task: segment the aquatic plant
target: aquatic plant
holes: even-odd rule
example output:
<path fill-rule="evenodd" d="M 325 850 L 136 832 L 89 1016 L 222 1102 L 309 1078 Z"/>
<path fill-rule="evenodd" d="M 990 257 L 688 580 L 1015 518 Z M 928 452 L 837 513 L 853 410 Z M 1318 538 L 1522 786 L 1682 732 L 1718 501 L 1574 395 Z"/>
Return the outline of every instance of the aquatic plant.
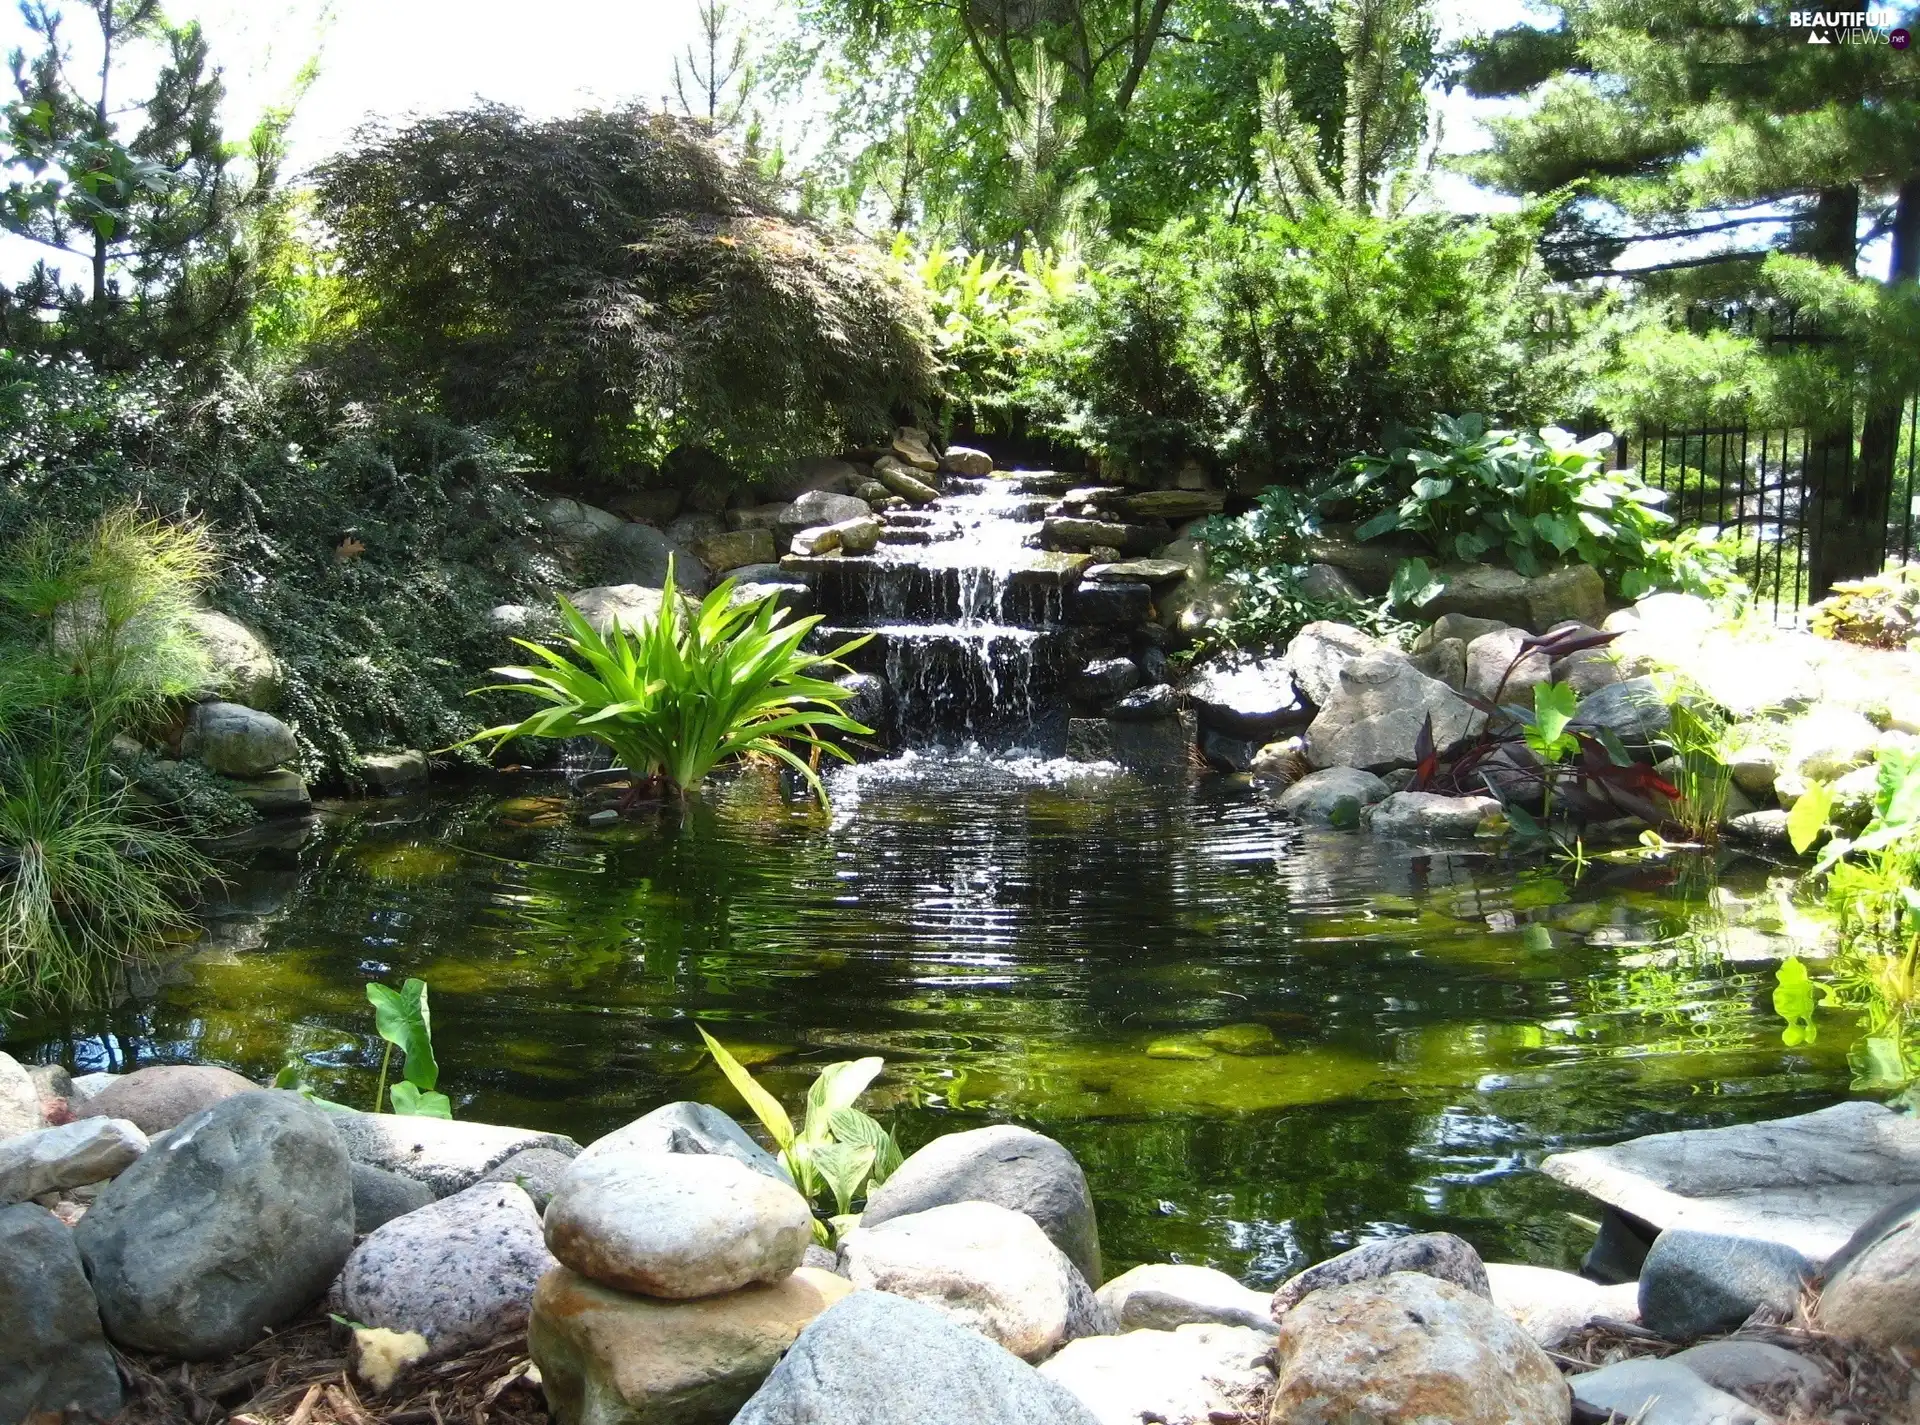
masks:
<path fill-rule="evenodd" d="M 660 778 L 682 799 L 694 790 L 715 766 L 731 759 L 758 754 L 783 762 L 804 778 L 824 806 L 827 794 L 815 767 L 788 747 L 789 741 L 847 762 L 852 758 L 826 731 L 865 735 L 873 731 L 839 711 L 853 692 L 817 674 L 846 671 L 839 659 L 868 640 L 856 639 L 824 655 L 806 653 L 800 646 L 821 619 L 815 615 L 789 622 L 772 597 L 737 601 L 735 580 L 724 581 L 691 614 L 683 610 L 670 563 L 658 613 L 635 631 L 616 621 L 602 634 L 564 598 L 559 599 L 562 651 L 516 638 L 542 665 L 498 667 L 492 671 L 514 681 L 477 691 L 525 693 L 549 705 L 516 723 L 486 729 L 467 741 L 491 740 L 497 745 L 516 737 L 591 738 L 609 747 L 638 784 Z"/>
<path fill-rule="evenodd" d="M 432 1045 L 427 985 L 421 979 L 409 977 L 398 992 L 376 982 L 368 982 L 364 991 L 373 1008 L 377 1033 L 386 1041 L 374 1103 L 376 1113 L 384 1096 L 395 1115 L 452 1118 L 450 1098 L 436 1091 L 438 1068 Z M 392 1052 L 397 1046 L 403 1054 L 402 1080 L 387 1088 Z"/>
<path fill-rule="evenodd" d="M 783 1106 L 703 1027 L 695 1025 L 717 1065 L 775 1141 L 781 1162 L 809 1202 L 830 1193 L 835 1209 L 831 1223 L 836 1233 L 852 1214 L 852 1202 L 883 1183 L 899 1166 L 903 1156 L 891 1133 L 853 1104 L 884 1068 L 884 1060 L 876 1056 L 825 1065 L 810 1088 L 803 1120 L 797 1129 Z M 825 1238 L 822 1226 L 816 1218 L 815 1235 Z"/>

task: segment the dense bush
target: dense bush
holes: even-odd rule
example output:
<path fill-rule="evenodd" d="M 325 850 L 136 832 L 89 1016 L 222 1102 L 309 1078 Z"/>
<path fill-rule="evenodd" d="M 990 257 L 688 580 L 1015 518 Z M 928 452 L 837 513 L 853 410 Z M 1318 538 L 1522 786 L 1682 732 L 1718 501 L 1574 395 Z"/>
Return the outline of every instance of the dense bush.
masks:
<path fill-rule="evenodd" d="M 426 400 L 452 422 L 498 422 L 557 470 L 605 478 L 657 464 L 674 446 L 708 446 L 746 473 L 876 434 L 932 394 L 924 312 L 878 251 L 783 212 L 756 168 L 734 165 L 700 127 L 633 108 L 533 122 L 507 107 L 486 106 L 360 135 L 356 147 L 320 168 L 316 212 L 330 230 L 350 311 L 341 364 L 357 388 L 386 399 Z"/>

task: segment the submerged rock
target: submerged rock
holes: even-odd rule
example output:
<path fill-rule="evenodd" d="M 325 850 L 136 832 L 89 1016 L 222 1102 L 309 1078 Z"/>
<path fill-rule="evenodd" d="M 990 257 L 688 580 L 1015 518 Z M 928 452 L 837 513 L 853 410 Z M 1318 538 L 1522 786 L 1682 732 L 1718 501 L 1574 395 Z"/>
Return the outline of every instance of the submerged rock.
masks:
<path fill-rule="evenodd" d="M 1492 1299 L 1486 1268 L 1473 1246 L 1451 1233 L 1435 1232 L 1370 1241 L 1302 1271 L 1280 1285 L 1272 1295 L 1270 1311 L 1275 1320 L 1281 1320 L 1308 1295 L 1325 1288 L 1380 1278 L 1397 1273 L 1418 1273 L 1435 1278 L 1484 1298 Z"/>
<path fill-rule="evenodd" d="M 1363 809 L 1385 800 L 1389 795 L 1388 785 L 1374 774 L 1357 768 L 1335 767 L 1312 772 L 1292 784 L 1278 798 L 1276 804 L 1279 810 L 1298 821 L 1319 825 L 1358 825 Z"/>
<path fill-rule="evenodd" d="M 0 1209 L 0 1421 L 61 1420 L 69 1410 L 93 1419 L 116 1415 L 123 1403 L 120 1376 L 105 1340 L 93 1290 L 86 1277 L 72 1231 L 43 1208 L 27 1203 Z"/>

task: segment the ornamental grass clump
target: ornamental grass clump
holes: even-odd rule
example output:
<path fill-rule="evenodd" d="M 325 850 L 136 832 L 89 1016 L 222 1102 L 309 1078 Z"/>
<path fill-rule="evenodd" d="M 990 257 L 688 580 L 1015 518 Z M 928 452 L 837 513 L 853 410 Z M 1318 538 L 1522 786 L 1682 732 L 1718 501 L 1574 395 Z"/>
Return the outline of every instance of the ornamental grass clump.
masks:
<path fill-rule="evenodd" d="M 841 710 L 853 691 L 829 679 L 846 669 L 839 659 L 868 641 L 860 637 L 823 656 L 802 651 L 801 644 L 820 621 L 816 615 L 789 622 L 772 597 L 735 602 L 736 581 L 724 581 L 691 613 L 683 610 L 670 563 L 658 613 L 635 631 L 616 621 L 603 634 L 562 597 L 560 650 L 525 640 L 514 640 L 541 662 L 493 669 L 511 682 L 476 691 L 524 693 L 548 704 L 519 722 L 486 729 L 468 741 L 587 737 L 606 745 L 639 785 L 658 779 L 684 800 L 719 763 L 759 754 L 783 763 L 802 776 L 824 806 L 827 796 L 814 763 L 822 754 L 851 762 L 850 753 L 822 733 L 872 734 Z M 812 749 L 814 759 L 800 757 L 794 746 Z"/>

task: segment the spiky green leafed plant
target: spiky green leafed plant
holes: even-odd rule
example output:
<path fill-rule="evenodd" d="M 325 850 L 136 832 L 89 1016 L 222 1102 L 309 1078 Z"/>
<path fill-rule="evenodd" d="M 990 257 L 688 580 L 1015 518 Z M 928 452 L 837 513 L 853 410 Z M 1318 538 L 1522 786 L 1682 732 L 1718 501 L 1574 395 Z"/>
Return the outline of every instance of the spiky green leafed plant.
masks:
<path fill-rule="evenodd" d="M 846 671 L 840 659 L 868 640 L 856 639 L 822 656 L 802 651 L 801 644 L 820 620 L 816 615 L 789 622 L 772 597 L 736 602 L 736 581 L 726 580 L 691 614 L 683 609 L 670 564 L 658 613 L 635 631 L 616 621 L 602 634 L 567 599 L 559 599 L 562 650 L 515 639 L 541 662 L 493 669 L 511 682 L 478 691 L 519 691 L 548 704 L 519 722 L 485 729 L 469 741 L 588 737 L 607 745 L 637 781 L 661 777 L 684 799 L 720 763 L 758 753 L 784 763 L 804 778 L 824 806 L 827 793 L 815 769 L 790 743 L 848 762 L 852 757 L 824 732 L 870 735 L 872 731 L 840 711 L 853 692 L 819 675 Z"/>

